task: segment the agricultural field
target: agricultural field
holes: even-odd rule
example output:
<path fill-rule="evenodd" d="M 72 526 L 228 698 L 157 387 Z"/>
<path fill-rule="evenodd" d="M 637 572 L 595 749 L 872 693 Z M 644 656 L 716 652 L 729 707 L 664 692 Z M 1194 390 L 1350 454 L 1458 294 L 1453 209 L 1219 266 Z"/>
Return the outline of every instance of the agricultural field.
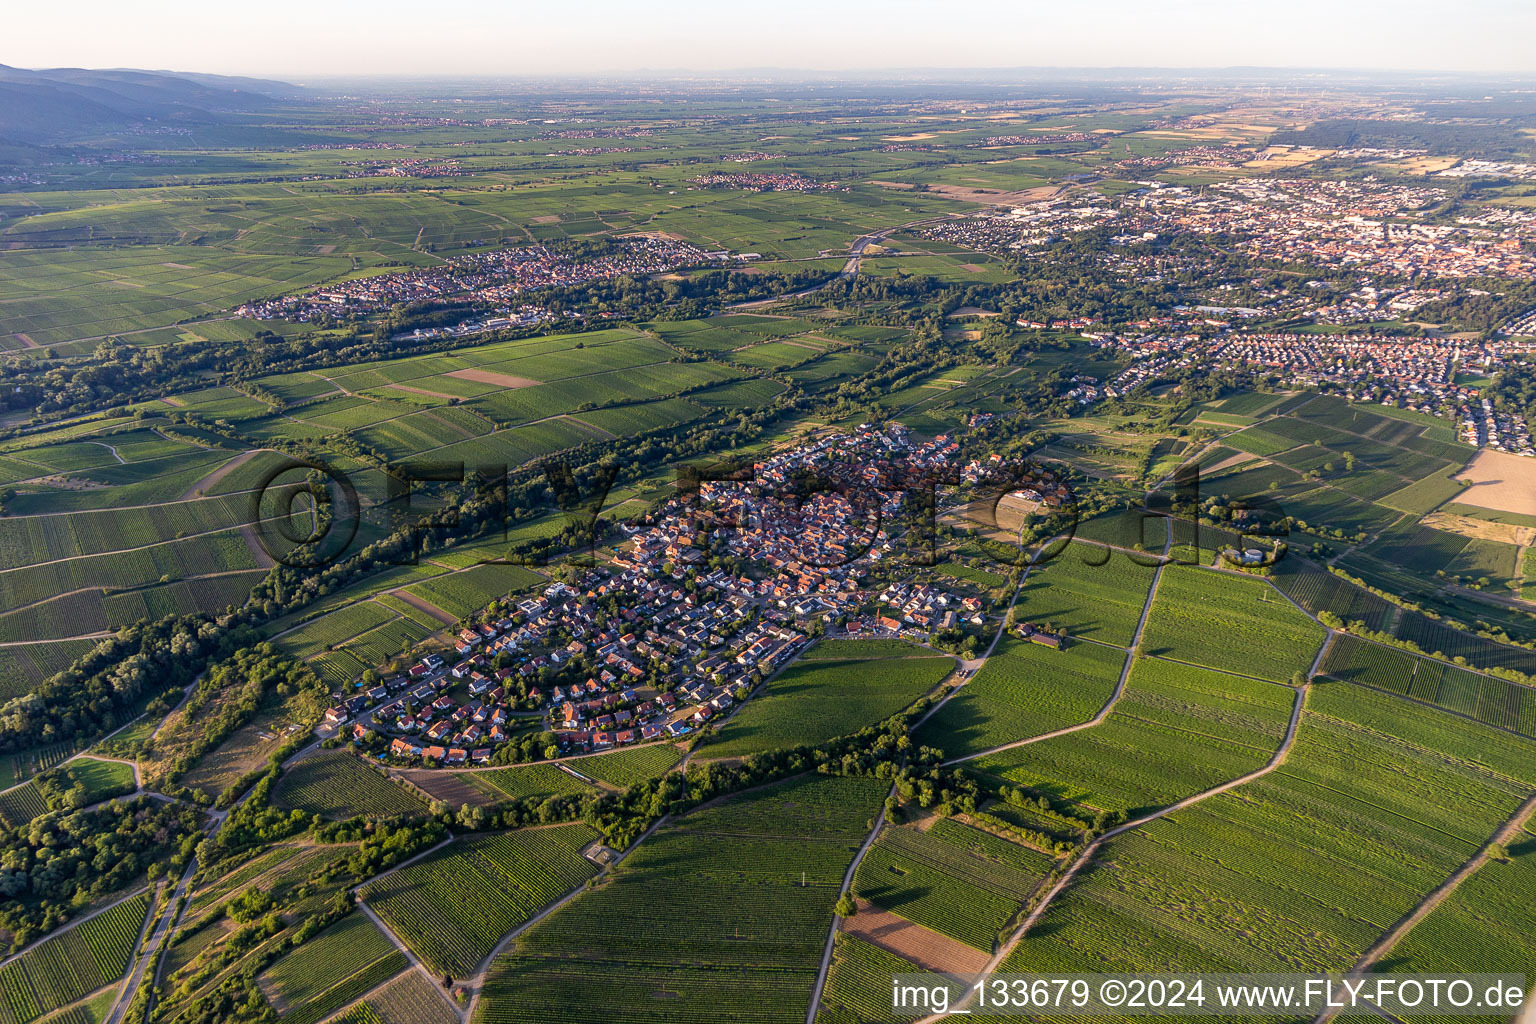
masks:
<path fill-rule="evenodd" d="M 1142 639 L 1142 651 L 1160 657 L 1280 682 L 1288 681 L 1297 671 L 1305 675 L 1323 641 L 1324 631 L 1265 581 L 1190 567 L 1172 566 L 1163 572 Z"/>
<path fill-rule="evenodd" d="M 352 754 L 339 750 L 317 752 L 298 761 L 283 774 L 273 792 L 274 803 L 281 807 L 295 809 L 339 820 L 363 815 L 370 816 L 425 814 L 426 806 L 408 790 L 384 777 L 381 773 L 367 766 Z"/>
<path fill-rule="evenodd" d="M 1327 675 L 1431 704 L 1494 726 L 1536 738 L 1536 688 L 1483 674 L 1348 635 L 1337 635 L 1319 671 Z"/>
<path fill-rule="evenodd" d="M 853 883 L 854 894 L 876 906 L 983 951 L 991 952 L 1000 934 L 1050 870 L 1053 857 L 948 819 L 941 819 L 925 830 L 910 825 L 884 829 L 861 862 Z"/>
<path fill-rule="evenodd" d="M 459 1020 L 457 1012 L 419 971 L 409 970 L 369 995 L 335 1020 L 340 1024 L 456 1024 Z"/>
<path fill-rule="evenodd" d="M 1536 901 L 1536 832 L 1528 825 L 1515 831 L 1502 854 L 1491 857 L 1392 948 L 1374 970 L 1379 973 L 1412 974 L 1525 973 L 1536 954 Z"/>
<path fill-rule="evenodd" d="M 679 817 L 647 839 L 604 881 L 522 935 L 493 962 L 477 1018 L 483 1024 L 552 1016 L 577 1024 L 605 1022 L 619 1016 L 637 1024 L 685 1021 L 799 1022 L 804 1021 L 842 879 L 889 787 L 882 780 L 814 775 L 753 790 Z"/>
<path fill-rule="evenodd" d="M 528 569 L 514 565 L 487 564 L 433 579 L 404 588 L 406 593 L 419 597 L 451 615 L 461 618 L 480 611 L 493 602 L 543 581 L 544 577 Z"/>
<path fill-rule="evenodd" d="M 1016 619 L 1054 627 L 1074 637 L 1083 637 L 1125 647 L 1131 643 L 1157 569 L 1142 564 L 1123 553 L 1077 541 L 1065 547 L 1053 559 L 1031 568 L 1022 588 L 1016 608 Z"/>
<path fill-rule="evenodd" d="M 816 660 L 792 665 L 768 683 L 767 694 L 752 698 L 721 730 L 719 740 L 703 748 L 707 757 L 730 757 L 801 744 L 813 744 L 857 731 L 896 713 L 939 684 L 954 668 L 953 658 L 913 647 L 904 652 L 831 660 L 824 654 Z"/>
<path fill-rule="evenodd" d="M 283 1020 L 303 1024 L 314 1024 L 408 967 L 408 960 L 395 946 L 362 912 L 354 912 L 278 960 L 256 978 L 256 985 Z"/>
<path fill-rule="evenodd" d="M 647 780 L 662 777 L 681 761 L 685 751 L 671 744 L 650 744 L 630 749 L 591 757 L 585 757 L 566 762 L 567 768 L 591 780 L 622 789 Z"/>
<path fill-rule="evenodd" d="M 579 853 L 601 836 L 583 823 L 468 836 L 371 884 L 361 896 L 437 975 L 470 976 L 506 933 L 597 873 L 597 865 Z"/>
<path fill-rule="evenodd" d="M 921 727 L 916 736 L 921 743 L 941 747 L 950 757 L 963 756 L 1084 722 L 1099 712 L 1114 692 L 1128 655 L 1119 648 L 1087 642 L 1077 642 L 1055 652 L 1012 636 L 1004 636 L 984 666 Z"/>
<path fill-rule="evenodd" d="M 1116 838 L 1050 907 L 1038 930 L 1026 936 L 1001 969 L 1025 963 L 1040 971 L 1185 971 L 1342 970 L 1485 842 L 1536 787 L 1530 742 L 1342 682 L 1313 687 L 1290 757 L 1279 770 Z M 1201 912 L 1214 903 L 1224 908 L 1219 918 Z"/>
<path fill-rule="evenodd" d="M 27 782 L 0 794 L 0 823 L 9 828 L 19 828 L 47 813 L 48 808 L 41 793 L 34 782 Z"/>
<path fill-rule="evenodd" d="M 1443 176 L 1467 160 L 1536 161 L 1536 109 L 1518 89 L 1316 82 L 1252 89 L 1247 75 L 1072 83 L 888 88 L 585 84 L 577 89 L 262 97 L 255 82 L 225 108 L 63 131 L 0 111 L 0 621 L 0 932 L 29 949 L 0 964 L 0 1024 L 198 1024 L 240 1016 L 300 1024 L 859 1024 L 887 1020 L 891 973 L 980 970 L 1105 828 L 1150 818 L 1097 844 L 1002 965 L 1002 971 L 1342 971 L 1504 828 L 1511 835 L 1375 966 L 1378 971 L 1524 970 L 1536 952 L 1536 825 L 1512 820 L 1536 792 L 1536 519 L 1524 433 L 1535 197 L 1519 171 Z M 889 498 L 871 557 L 813 567 L 787 554 L 795 540 L 844 556 L 836 500 L 773 518 L 754 487 L 710 510 L 677 502 L 685 468 L 752 466 L 767 480 L 873 487 Z M 69 761 L 72 806 L 131 790 L 217 809 L 210 829 L 147 865 L 144 813 L 86 837 L 39 774 Z M 459 706 L 426 722 L 407 667 L 430 650 L 456 664 L 455 623 L 509 618 L 515 635 L 474 663 L 496 683 L 427 679 Z M 194 845 L 198 865 L 157 956 L 154 1006 L 111 1011 L 152 901 L 170 899 Z M 604 711 L 650 728 L 657 693 L 725 709 L 685 738 L 594 751 Z M 323 707 L 372 690 L 374 670 L 409 710 L 341 746 L 309 734 Z M 1028 573 L 996 556 L 1070 495 L 1086 521 Z M 1270 511 L 1290 529 L 1279 564 L 1240 573 L 1217 559 Z M 198 692 L 196 681 L 264 642 L 286 685 Z M 389 741 L 428 730 L 443 745 L 496 751 L 482 767 L 426 767 Z M 990 476 L 1026 462 L 1053 468 L 1003 508 L 987 517 Z M 1419 222 L 1409 302 L 1399 255 L 1372 267 L 1370 251 Z M 937 524 L 898 496 L 910 471 L 936 483 Z M 741 653 L 761 635 L 796 638 L 774 673 Z M 328 552 L 297 539 L 326 522 L 351 535 Z M 1058 651 L 1008 632 L 1028 622 L 1066 635 Z M 573 714 L 544 697 L 601 678 Z M 41 73 L 0 70 L 8 105 Z M 871 637 L 882 615 L 907 616 L 904 641 Z M 1350 320 L 1367 286 L 1394 312 Z M 931 713 L 907 736 L 892 719 L 921 701 Z M 86 864 L 60 859 L 99 838 L 115 845 Z M 983 616 L 929 629 L 970 597 Z M 1211 215 L 1243 230 L 1211 249 Z M 1497 413 L 1496 439 L 1474 412 L 1485 396 Z M 839 740 L 836 764 L 802 753 Z"/>
<path fill-rule="evenodd" d="M 920 965 L 851 934 L 839 933 L 816 1021 L 820 1024 L 863 1024 L 889 1014 L 891 1007 L 891 977 L 895 975 L 925 973 Z"/>
<path fill-rule="evenodd" d="M 1080 803 L 1092 810 L 1120 810 L 1133 817 L 1260 768 L 1280 747 L 1296 696 L 1288 687 L 1143 656 L 1134 660 L 1125 689 L 1107 719 L 1089 729 L 988 755 L 968 763 L 974 769 L 1062 801 Z"/>
<path fill-rule="evenodd" d="M 9 1024 L 25 1024 L 53 1010 L 84 997 L 121 977 L 126 971 L 150 907 L 149 894 L 140 894 L 124 900 L 107 910 L 62 931 L 0 966 L 0 1019 Z"/>

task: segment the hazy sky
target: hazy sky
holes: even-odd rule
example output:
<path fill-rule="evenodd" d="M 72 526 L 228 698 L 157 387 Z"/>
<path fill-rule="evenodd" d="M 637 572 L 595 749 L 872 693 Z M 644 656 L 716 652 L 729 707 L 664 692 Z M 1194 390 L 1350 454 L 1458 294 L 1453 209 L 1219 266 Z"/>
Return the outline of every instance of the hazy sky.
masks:
<path fill-rule="evenodd" d="M 456 0 L 442 5 L 394 0 L 271 0 L 255 3 L 162 0 L 140 5 L 116 0 L 31 1 L 11 6 L 0 62 L 18 66 L 135 67 L 283 77 L 371 74 L 510 75 L 666 68 L 708 70 L 766 67 L 826 70 L 907 67 L 1223 67 L 1241 65 L 1536 73 L 1536 3 L 1529 0 L 1393 0 L 1294 0 L 1258 3 L 1253 0 L 922 0 L 676 0 L 666 4 L 635 0 Z"/>

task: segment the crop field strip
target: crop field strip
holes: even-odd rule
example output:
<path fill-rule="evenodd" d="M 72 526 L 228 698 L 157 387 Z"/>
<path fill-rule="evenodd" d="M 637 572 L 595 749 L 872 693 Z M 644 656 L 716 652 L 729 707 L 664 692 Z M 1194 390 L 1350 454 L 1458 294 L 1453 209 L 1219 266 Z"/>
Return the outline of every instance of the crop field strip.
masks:
<path fill-rule="evenodd" d="M 231 896 L 295 854 L 295 847 L 280 845 L 237 866 L 218 877 L 208 879 L 193 888 L 187 905 L 186 917 L 189 921 L 195 919 L 222 899 Z"/>
<path fill-rule="evenodd" d="M 124 975 L 151 904 L 147 892 L 128 899 L 53 936 L 0 965 L 0 1020 L 8 1024 L 22 1024 L 85 996 Z"/>
<path fill-rule="evenodd" d="M 466 780 L 497 798 L 542 800 L 550 796 L 591 793 L 593 788 L 557 766 L 543 763 L 492 770 L 457 773 L 459 778 Z M 580 772 L 583 759 L 578 759 L 573 766 Z"/>
<path fill-rule="evenodd" d="M 1320 670 L 1325 674 L 1444 708 L 1494 726 L 1536 738 L 1536 688 L 1479 673 L 1348 635 L 1339 635 L 1331 647 Z"/>
<path fill-rule="evenodd" d="M 1326 632 L 1263 580 L 1181 566 L 1172 566 L 1163 574 L 1146 626 L 1142 649 L 1147 653 L 1197 665 L 1279 681 L 1288 680 L 1294 672 L 1307 672 Z"/>
<path fill-rule="evenodd" d="M 461 977 L 472 975 L 506 933 L 597 873 L 597 866 L 579 852 L 601 836 L 583 822 L 544 828 L 464 837 L 424 859 L 408 865 L 367 886 L 361 896 L 435 973 Z"/>
<path fill-rule="evenodd" d="M 881 908 L 988 953 L 1000 933 L 1053 866 L 1053 857 L 957 822 L 941 819 L 925 831 L 912 826 L 886 827 L 860 863 L 853 885 L 853 894 Z"/>
<path fill-rule="evenodd" d="M 1527 824 L 1507 846 L 1507 857 L 1493 857 L 1483 864 L 1388 951 L 1388 955 L 1373 968 L 1373 973 L 1444 975 L 1470 973 L 1526 973 L 1536 958 L 1536 832 Z M 1470 1022 L 1473 1018 L 1443 1015 L 1436 1019 Z"/>
<path fill-rule="evenodd" d="M 1343 683 L 1314 685 L 1290 756 L 1277 770 L 1115 838 L 1048 909 L 1040 929 L 1025 936 L 999 969 L 1053 971 L 1339 971 L 1351 965 L 1361 952 L 1482 845 L 1536 786 L 1530 742 Z M 1218 916 L 1199 912 L 1211 904 L 1223 908 Z"/>
<path fill-rule="evenodd" d="M 1142 656 L 1133 662 L 1126 688 L 1106 719 L 1088 729 L 983 756 L 967 763 L 972 769 L 1062 800 L 1083 803 L 1094 809 L 1119 810 L 1133 818 L 1258 769 L 1274 754 L 1283 740 L 1296 694 L 1290 687 Z"/>
<path fill-rule="evenodd" d="M 346 751 L 320 751 L 298 761 L 283 774 L 273 792 L 273 804 L 339 820 L 362 815 L 380 816 L 426 814 L 427 806 L 408 790 L 386 778 Z"/>
<path fill-rule="evenodd" d="M 984 666 L 921 727 L 915 737 L 921 743 L 940 746 L 951 758 L 965 756 L 1090 720 L 1110 700 L 1129 654 L 1120 648 L 1088 642 L 1073 643 L 1056 652 L 1006 634 Z"/>
<path fill-rule="evenodd" d="M 411 970 L 404 973 L 369 995 L 337 1019 L 337 1024 L 458 1024 L 460 1019 L 457 1012 L 418 971 Z"/>
<path fill-rule="evenodd" d="M 581 1024 L 614 1020 L 712 1024 L 722 1019 L 797 1024 L 805 1019 L 843 875 L 889 787 L 882 780 L 811 775 L 752 791 L 691 811 L 659 829 L 623 861 L 606 880 L 524 933 L 494 961 L 476 1014 L 477 1023 L 554 1018 Z"/>
<path fill-rule="evenodd" d="M 240 461 L 210 494 L 192 493 L 207 474 L 239 452 L 207 450 L 142 429 L 122 431 L 129 421 L 108 419 L 98 428 L 57 430 L 6 458 L 29 457 L 20 475 L 67 469 L 99 475 L 164 461 L 168 472 L 156 493 L 142 492 L 143 506 L 91 508 L 98 491 L 22 494 L 17 501 L 39 500 L 33 517 L 6 520 L 29 535 L 6 549 L 30 552 L 28 560 L 61 559 L 45 565 L 0 567 L 0 606 L 13 612 L 0 618 L 0 640 L 93 635 L 148 617 L 241 604 L 263 569 L 244 539 L 231 529 L 251 519 L 243 489 L 256 483 L 268 456 Z M 670 425 L 700 416 L 704 407 L 649 397 L 722 379 L 719 368 L 671 363 L 668 349 L 631 331 L 616 329 L 455 350 L 449 353 L 325 371 L 326 375 L 277 375 L 272 385 L 304 403 L 282 416 L 275 435 L 313 427 L 318 440 L 334 429 L 372 430 L 420 421 L 423 428 L 390 446 L 394 456 L 434 451 L 476 462 L 519 462 L 597 437 Z M 409 404 L 347 395 L 333 381 L 348 387 L 369 384 L 358 376 L 375 373 L 382 384 L 431 378 L 432 386 L 473 385 L 471 396 L 495 394 L 537 401 L 538 389 L 508 389 L 445 375 L 478 368 L 497 374 L 503 363 L 550 385 L 581 379 L 581 402 L 590 402 L 605 380 L 640 382 L 642 388 L 598 401 L 634 402 L 590 413 L 582 423 L 550 421 L 492 434 L 496 421 L 465 407 L 415 411 Z M 409 627 L 396 627 L 319 658 L 315 667 L 332 683 L 343 683 L 384 654 L 393 654 L 416 637 Z M 275 419 L 268 406 L 230 388 L 213 388 L 177 397 L 175 408 L 219 418 L 262 432 L 261 423 Z M 741 330 L 760 340 L 814 330 L 814 323 L 739 320 Z M 442 584 L 462 596 L 443 598 L 450 607 L 465 610 L 482 596 L 464 580 Z M 755 399 L 782 389 L 772 381 L 743 382 Z M 47 514 L 86 501 L 72 517 Z M 532 417 L 558 414 L 564 407 L 529 410 Z M 185 454 L 210 461 L 188 469 Z M 119 459 L 148 460 L 120 466 Z"/>
<path fill-rule="evenodd" d="M 564 762 L 568 768 L 589 779 L 622 789 L 666 774 L 682 760 L 685 752 L 670 744 L 649 744 L 643 746 L 592 757 L 583 757 Z"/>
<path fill-rule="evenodd" d="M 753 698 L 722 728 L 718 741 L 702 748 L 705 757 L 737 756 L 801 744 L 815 743 L 852 733 L 896 713 L 939 684 L 954 669 L 954 658 L 911 646 L 905 652 L 833 661 L 822 658 L 792 664 L 768 684 L 767 693 Z"/>
<path fill-rule="evenodd" d="M 1073 542 L 1053 558 L 1031 569 L 1019 595 L 1017 607 L 1020 620 L 1042 624 L 1051 623 L 1073 635 L 1125 647 L 1131 643 L 1156 571 L 1154 566 L 1140 564 L 1124 554 L 1087 542 Z"/>
<path fill-rule="evenodd" d="M 354 912 L 288 953 L 257 977 L 257 984 L 270 1001 L 281 1008 L 281 1019 L 292 1024 L 314 1024 L 408 967 L 408 960 L 395 946 L 362 912 Z"/>
<path fill-rule="evenodd" d="M 893 975 L 927 973 L 917 964 L 883 948 L 855 936 L 839 933 L 832 962 L 815 1024 L 860 1024 L 881 1019 L 891 1012 L 891 979 Z"/>

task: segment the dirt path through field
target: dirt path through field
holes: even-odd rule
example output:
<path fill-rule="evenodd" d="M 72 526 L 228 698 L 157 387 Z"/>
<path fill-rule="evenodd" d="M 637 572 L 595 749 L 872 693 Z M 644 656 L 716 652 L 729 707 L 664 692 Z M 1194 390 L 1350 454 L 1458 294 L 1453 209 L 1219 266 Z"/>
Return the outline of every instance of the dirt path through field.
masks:
<path fill-rule="evenodd" d="M 205 495 L 207 491 L 218 485 L 227 475 L 264 451 L 272 451 L 272 449 L 251 449 L 233 457 L 196 482 L 181 495 L 178 501 L 187 501 Z"/>
<path fill-rule="evenodd" d="M 1106 842 L 1122 834 L 1227 792 L 1270 773 L 1283 764 L 1292 747 L 1311 682 L 1296 690 L 1290 719 L 1285 736 L 1276 752 L 1266 764 L 1259 769 L 1176 802 L 1164 808 L 1106 832 L 1087 846 L 1067 871 L 1047 893 L 1016 931 L 993 955 L 979 973 L 993 973 L 1030 930 L 1045 914 L 1054 900 L 1077 876 L 1085 865 L 1089 864 Z M 945 1019 L 946 1015 L 931 1015 L 920 1020 L 917 1024 L 936 1024 Z M 950 1012 L 962 1011 L 971 999 L 968 994 L 962 1001 L 951 1006 Z"/>
<path fill-rule="evenodd" d="M 1403 939 L 1416 926 L 1435 909 L 1488 860 L 1491 848 L 1496 844 L 1506 844 L 1524 828 L 1536 811 L 1536 794 L 1525 800 L 1511 817 L 1464 863 L 1433 891 L 1427 895 L 1400 920 L 1365 951 L 1355 965 L 1344 977 L 1352 979 L 1362 977 Z M 1326 1010 L 1315 1018 L 1314 1024 L 1325 1024 L 1339 1013 L 1337 1008 Z"/>

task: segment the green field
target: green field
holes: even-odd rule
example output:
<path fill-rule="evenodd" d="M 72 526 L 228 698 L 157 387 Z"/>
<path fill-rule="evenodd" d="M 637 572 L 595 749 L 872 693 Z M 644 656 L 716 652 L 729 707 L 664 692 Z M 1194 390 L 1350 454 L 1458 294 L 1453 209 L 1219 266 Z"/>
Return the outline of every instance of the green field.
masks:
<path fill-rule="evenodd" d="M 592 780 L 620 788 L 626 788 L 637 783 L 665 775 L 683 758 L 683 751 L 671 744 L 649 744 L 643 746 L 592 757 L 585 757 L 566 762 L 568 768 Z"/>
<path fill-rule="evenodd" d="M 600 838 L 596 830 L 580 823 L 549 828 L 467 837 L 372 884 L 363 894 L 367 902 L 435 973 L 459 977 L 470 975 L 507 932 L 596 873 L 597 865 L 581 856 L 579 850 Z"/>
<path fill-rule="evenodd" d="M 461 773 L 461 778 L 499 798 L 542 800 L 552 795 L 590 793 L 592 788 L 568 773 L 551 764 L 532 764 L 501 769 Z M 578 770 L 587 758 L 572 762 Z"/>
<path fill-rule="evenodd" d="M 1341 970 L 1483 844 L 1536 786 L 1530 742 L 1338 682 L 1317 687 L 1310 695 L 1294 748 L 1281 770 L 1116 838 L 1052 905 L 1037 931 L 1030 933 L 1002 966 L 1005 971 L 1024 963 L 1039 971 L 1188 971 Z"/>
<path fill-rule="evenodd" d="M 1133 817 L 1260 768 L 1281 745 L 1295 697 L 1290 688 L 1181 664 L 1140 657 L 1134 663 L 1125 690 L 1107 719 L 1089 729 L 982 757 L 970 763 L 972 768 L 1058 799 L 1084 803 L 1091 809 L 1121 810 Z"/>
<path fill-rule="evenodd" d="M 707 757 L 730 757 L 803 744 L 816 743 L 846 735 L 896 713 L 933 688 L 953 670 L 954 660 L 912 647 L 902 654 L 859 656 L 830 661 L 825 655 L 814 661 L 790 666 L 769 683 L 766 695 L 752 698 L 721 731 L 719 741 L 706 746 Z"/>
<path fill-rule="evenodd" d="M 1081 542 L 1069 545 L 1048 562 L 1031 569 L 1022 589 L 1016 609 L 1017 620 L 1052 625 L 1074 636 L 1081 636 L 1124 647 L 1130 645 L 1144 606 L 1156 569 L 1136 562 L 1124 554 Z"/>
<path fill-rule="evenodd" d="M 1295 672 L 1306 673 L 1323 640 L 1324 631 L 1265 581 L 1175 565 L 1164 572 L 1145 629 L 1141 648 L 1148 654 L 1276 681 L 1288 681 Z"/>
<path fill-rule="evenodd" d="M 344 819 L 362 815 L 369 816 L 409 815 L 425 813 L 426 806 L 407 789 L 389 780 L 345 751 L 320 751 L 299 761 L 283 774 L 273 792 L 274 803 L 281 807 L 296 809 L 334 819 Z"/>
<path fill-rule="evenodd" d="M 989 953 L 997 937 L 1052 867 L 1053 857 L 954 821 L 942 819 L 925 831 L 909 826 L 886 828 L 861 862 L 852 887 L 855 895 L 902 917 Z"/>
<path fill-rule="evenodd" d="M 609 882 L 586 893 L 524 934 L 492 966 L 476 1018 L 479 1023 L 556 1018 L 571 1022 L 713 1020 L 803 1022 L 844 873 L 889 787 L 881 780 L 810 776 L 757 790 L 683 816 L 649 837 L 616 871 Z"/>
<path fill-rule="evenodd" d="M 124 975 L 149 910 L 150 896 L 142 894 L 120 902 L 103 913 L 68 928 L 0 967 L 0 1019 L 10 1024 L 25 1024 L 59 1007 L 79 999 Z"/>
<path fill-rule="evenodd" d="M 970 754 L 1087 721 L 1101 709 L 1113 693 L 1127 656 L 1122 649 L 1081 641 L 1056 652 L 1006 635 L 981 670 L 926 722 L 916 735 L 922 743 L 940 747 L 951 757 Z"/>

